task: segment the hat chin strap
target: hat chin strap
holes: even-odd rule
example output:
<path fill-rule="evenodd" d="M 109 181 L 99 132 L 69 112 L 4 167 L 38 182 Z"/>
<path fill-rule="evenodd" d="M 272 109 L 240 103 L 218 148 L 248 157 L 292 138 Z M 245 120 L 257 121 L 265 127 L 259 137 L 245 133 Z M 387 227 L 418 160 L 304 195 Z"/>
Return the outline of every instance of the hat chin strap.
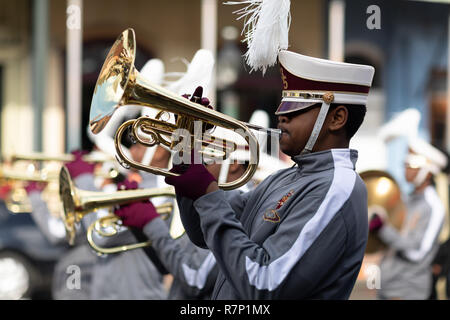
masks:
<path fill-rule="evenodd" d="M 319 135 L 327 115 L 330 105 L 330 103 L 323 102 L 318 116 L 317 118 L 311 134 L 308 141 L 305 146 L 305 147 L 300 154 L 302 155 L 311 153 L 318 137 Z"/>

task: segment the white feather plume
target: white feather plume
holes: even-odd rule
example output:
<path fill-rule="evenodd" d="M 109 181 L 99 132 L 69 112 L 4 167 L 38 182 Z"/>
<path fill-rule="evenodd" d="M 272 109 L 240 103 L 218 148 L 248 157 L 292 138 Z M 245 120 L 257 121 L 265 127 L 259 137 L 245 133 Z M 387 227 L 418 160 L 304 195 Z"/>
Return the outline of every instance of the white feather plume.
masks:
<path fill-rule="evenodd" d="M 273 66 L 277 61 L 278 51 L 288 49 L 288 36 L 291 19 L 290 10 L 290 0 L 245 0 L 241 1 L 229 1 L 224 3 L 227 5 L 233 5 L 242 4 L 246 6 L 234 12 L 240 16 L 236 20 L 244 19 L 244 27 L 242 33 L 245 33 L 243 41 L 247 43 L 247 51 L 244 56 L 247 64 L 251 67 L 251 71 L 261 70 L 264 75 L 268 67 Z"/>

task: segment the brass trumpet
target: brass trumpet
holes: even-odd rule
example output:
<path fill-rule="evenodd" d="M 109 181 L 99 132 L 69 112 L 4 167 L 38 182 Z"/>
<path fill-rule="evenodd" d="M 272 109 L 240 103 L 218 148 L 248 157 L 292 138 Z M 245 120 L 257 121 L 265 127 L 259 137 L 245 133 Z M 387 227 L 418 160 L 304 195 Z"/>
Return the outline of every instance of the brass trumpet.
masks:
<path fill-rule="evenodd" d="M 3 185 L 9 184 L 11 186 L 11 190 L 4 200 L 5 204 L 9 211 L 15 214 L 20 213 L 28 213 L 32 211 L 32 207 L 23 183 L 27 181 L 50 183 L 53 181 L 57 181 L 57 176 L 51 171 L 42 170 L 30 173 L 2 167 L 0 169 L 0 184 Z"/>
<path fill-rule="evenodd" d="M 9 168 L 4 165 L 0 167 L 0 185 L 10 184 L 11 191 L 4 200 L 8 210 L 15 214 L 20 213 L 28 213 L 32 212 L 32 207 L 26 191 L 24 187 L 24 182 L 38 182 L 47 183 L 47 187 L 43 190 L 42 197 L 47 203 L 49 211 L 55 216 L 59 216 L 62 209 L 58 194 L 59 165 L 55 168 L 50 168 L 46 167 L 42 169 L 36 169 L 33 165 L 31 171 L 29 171 L 30 167 L 26 169 L 16 168 Z M 19 155 L 13 160 L 38 161 L 62 161 L 69 160 L 69 157 L 64 156 L 58 157 L 34 154 Z M 107 172 L 97 167 L 94 172 L 94 176 L 109 179 L 113 179 L 117 177 L 119 173 L 115 168 Z M 95 159 L 100 161 L 100 157 Z"/>
<path fill-rule="evenodd" d="M 229 152 L 235 150 L 234 142 L 218 139 L 212 136 L 203 137 L 207 126 L 218 126 L 228 129 L 233 130 L 244 138 L 249 147 L 250 155 L 250 164 L 240 178 L 231 182 L 219 184 L 220 188 L 228 190 L 240 187 L 251 179 L 256 170 L 259 159 L 259 148 L 257 140 L 249 128 L 280 133 L 275 129 L 266 129 L 239 121 L 229 116 L 190 101 L 146 80 L 134 67 L 136 45 L 134 29 L 127 29 L 118 38 L 112 47 L 105 61 L 96 84 L 90 111 L 90 129 L 95 134 L 99 133 L 106 125 L 117 108 L 126 105 L 148 106 L 161 110 L 155 119 L 144 117 L 126 122 L 116 131 L 115 144 L 119 162 L 126 167 L 132 167 L 155 174 L 166 176 L 177 176 L 179 175 L 157 167 L 146 166 L 127 158 L 122 151 L 120 140 L 126 128 L 131 127 L 131 135 L 134 140 L 147 146 L 152 146 L 158 144 L 164 145 L 173 150 L 179 151 L 180 141 L 176 139 L 176 134 L 182 132 L 189 132 L 188 138 L 183 136 L 182 142 L 189 142 L 191 150 L 193 145 L 202 153 L 214 157 L 225 158 Z M 176 116 L 176 123 L 172 124 L 161 120 L 162 116 L 171 113 Z M 142 133 L 146 134 L 147 138 L 140 137 Z"/>
<path fill-rule="evenodd" d="M 88 228 L 87 233 L 87 240 L 92 249 L 96 251 L 100 255 L 109 254 L 113 254 L 136 249 L 142 248 L 147 246 L 151 246 L 151 242 L 149 241 L 133 244 L 123 245 L 115 247 L 101 247 L 95 243 L 93 235 L 95 233 L 102 237 L 109 237 L 114 236 L 118 233 L 121 226 L 119 222 L 120 218 L 113 214 L 95 220 Z M 172 220 L 170 226 L 169 232 L 172 238 L 176 239 L 182 236 L 185 232 L 180 219 L 179 214 L 178 206 L 171 203 L 165 203 L 155 207 L 157 211 L 162 217 L 164 220 L 168 219 L 171 214 L 172 216 Z"/>
<path fill-rule="evenodd" d="M 115 205 L 119 205 L 161 196 L 170 197 L 175 197 L 175 192 L 173 187 L 145 189 L 119 191 L 111 193 L 88 191 L 78 189 L 74 185 L 67 168 L 63 166 L 61 169 L 59 179 L 60 186 L 59 193 L 64 209 L 61 217 L 64 223 L 69 244 L 73 245 L 75 239 L 77 227 L 83 217 L 87 214 L 101 208 L 110 207 Z"/>
<path fill-rule="evenodd" d="M 70 162 L 75 160 L 75 156 L 71 154 L 66 154 L 50 155 L 45 153 L 41 153 L 35 152 L 37 153 L 19 154 L 15 154 L 11 156 L 11 162 L 18 161 L 28 161 L 49 162 L 53 161 L 58 162 Z M 109 156 L 105 155 L 106 156 L 98 155 L 91 155 L 90 154 L 82 156 L 83 161 L 91 163 L 100 163 L 112 161 L 115 161 L 115 159 Z"/>
<path fill-rule="evenodd" d="M 406 208 L 405 204 L 402 200 L 400 187 L 394 178 L 387 172 L 376 170 L 369 170 L 360 173 L 360 176 L 366 185 L 368 193 L 368 215 L 369 221 L 373 214 L 377 214 L 386 219 L 397 229 L 400 230 L 406 214 Z M 369 237 L 366 247 L 366 253 L 371 254 L 384 249 L 386 246 L 376 234 L 369 233 Z"/>

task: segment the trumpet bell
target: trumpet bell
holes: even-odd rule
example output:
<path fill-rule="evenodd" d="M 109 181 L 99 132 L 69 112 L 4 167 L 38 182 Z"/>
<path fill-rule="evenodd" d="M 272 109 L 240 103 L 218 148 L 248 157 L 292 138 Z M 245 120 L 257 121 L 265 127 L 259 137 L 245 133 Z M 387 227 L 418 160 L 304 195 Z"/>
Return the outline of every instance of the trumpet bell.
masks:
<path fill-rule="evenodd" d="M 406 212 L 406 207 L 401 197 L 401 190 L 395 179 L 387 172 L 376 170 L 370 170 L 360 173 L 360 176 L 366 185 L 368 196 L 368 215 L 369 221 L 374 214 L 377 214 L 389 222 L 389 224 L 400 230 L 404 220 Z M 369 233 L 366 249 L 366 253 L 371 254 L 379 251 L 385 249 L 385 245 L 379 237 L 374 233 Z"/>

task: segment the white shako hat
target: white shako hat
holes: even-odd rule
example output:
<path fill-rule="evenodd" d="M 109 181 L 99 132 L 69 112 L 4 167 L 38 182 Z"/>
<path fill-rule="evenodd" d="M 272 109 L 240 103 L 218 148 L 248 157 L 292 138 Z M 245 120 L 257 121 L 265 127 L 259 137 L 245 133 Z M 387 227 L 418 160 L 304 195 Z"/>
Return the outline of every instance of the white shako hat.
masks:
<path fill-rule="evenodd" d="M 283 87 L 282 96 L 282 101 L 275 115 L 284 114 L 300 110 L 317 103 L 336 103 L 360 105 L 366 105 L 369 91 L 374 74 L 374 70 L 373 66 L 346 63 L 316 58 L 303 55 L 289 51 L 281 50 L 278 56 Z"/>
<path fill-rule="evenodd" d="M 390 120 L 381 127 L 378 132 L 378 137 L 386 142 L 399 137 L 404 137 L 408 139 L 408 141 L 417 137 L 419 132 L 419 124 L 421 120 L 421 116 L 420 112 L 416 109 L 412 108 L 408 108 L 393 116 L 391 120 Z"/>
<path fill-rule="evenodd" d="M 310 137 L 302 154 L 311 152 L 321 129 L 331 103 L 351 105 L 366 105 L 375 70 L 372 66 L 339 62 L 311 57 L 289 51 L 281 50 L 278 55 L 283 88 L 282 95 L 282 100 L 275 114 L 278 115 L 283 115 L 298 111 L 309 107 L 317 103 L 321 103 L 321 109 Z"/>
<path fill-rule="evenodd" d="M 410 167 L 420 169 L 413 183 L 417 186 L 420 186 L 424 181 L 429 172 L 433 175 L 439 174 L 447 165 L 448 160 L 446 155 L 435 147 L 429 143 L 418 137 L 409 139 L 408 145 L 409 150 L 407 155 L 405 161 Z"/>

